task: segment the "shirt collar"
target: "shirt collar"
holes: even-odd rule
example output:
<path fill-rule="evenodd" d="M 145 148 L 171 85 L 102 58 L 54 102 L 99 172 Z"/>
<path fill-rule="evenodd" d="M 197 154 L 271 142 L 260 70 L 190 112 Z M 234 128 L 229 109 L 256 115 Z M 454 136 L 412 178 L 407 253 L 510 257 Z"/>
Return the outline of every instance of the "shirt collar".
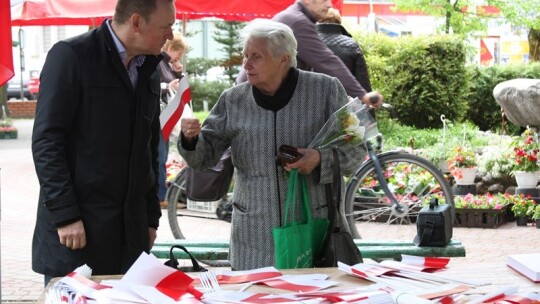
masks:
<path fill-rule="evenodd" d="M 119 54 L 120 58 L 122 62 L 126 59 L 127 55 L 127 51 L 126 49 L 113 30 L 111 24 L 112 20 L 108 19 L 106 23 L 114 42 Z M 140 66 L 144 62 L 145 56 L 143 55 L 139 55 L 134 57 L 132 61 L 137 65 L 135 66 Z"/>

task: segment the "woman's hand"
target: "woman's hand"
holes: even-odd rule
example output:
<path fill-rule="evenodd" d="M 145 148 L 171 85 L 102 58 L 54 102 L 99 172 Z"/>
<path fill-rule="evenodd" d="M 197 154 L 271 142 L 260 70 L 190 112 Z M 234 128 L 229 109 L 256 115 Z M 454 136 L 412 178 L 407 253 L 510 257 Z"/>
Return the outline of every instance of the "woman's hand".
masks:
<path fill-rule="evenodd" d="M 362 97 L 362 103 L 375 108 L 376 109 L 377 109 L 382 105 L 384 98 L 378 91 L 373 91 L 368 93 Z"/>
<path fill-rule="evenodd" d="M 183 71 L 183 67 L 182 63 L 178 60 L 175 61 L 170 63 L 171 67 L 173 71 L 178 73 Z"/>
<path fill-rule="evenodd" d="M 200 134 L 201 126 L 200 121 L 196 118 L 182 118 L 181 121 L 181 131 L 183 135 L 184 138 L 190 140 L 195 138 Z"/>
<path fill-rule="evenodd" d="M 296 168 L 301 174 L 305 175 L 309 175 L 320 163 L 320 154 L 318 150 L 312 149 L 304 149 L 298 148 L 299 153 L 304 154 L 297 162 L 287 164 L 284 168 L 285 170 L 289 171 Z"/>
<path fill-rule="evenodd" d="M 179 83 L 179 79 L 175 79 L 173 80 L 168 84 L 169 86 L 169 88 L 171 88 L 176 92 L 178 89 Z"/>

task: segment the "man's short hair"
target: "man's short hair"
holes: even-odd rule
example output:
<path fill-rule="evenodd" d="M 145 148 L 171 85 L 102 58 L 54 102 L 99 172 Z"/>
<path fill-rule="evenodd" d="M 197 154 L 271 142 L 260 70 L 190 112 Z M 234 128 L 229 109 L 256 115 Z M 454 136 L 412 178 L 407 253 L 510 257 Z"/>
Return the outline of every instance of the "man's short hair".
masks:
<path fill-rule="evenodd" d="M 122 24 L 128 21 L 129 18 L 135 13 L 137 13 L 143 17 L 147 21 L 149 21 L 150 17 L 155 11 L 157 8 L 157 1 L 164 1 L 173 2 L 173 0 L 118 0 L 116 4 L 114 16 L 113 18 L 116 23 Z"/>

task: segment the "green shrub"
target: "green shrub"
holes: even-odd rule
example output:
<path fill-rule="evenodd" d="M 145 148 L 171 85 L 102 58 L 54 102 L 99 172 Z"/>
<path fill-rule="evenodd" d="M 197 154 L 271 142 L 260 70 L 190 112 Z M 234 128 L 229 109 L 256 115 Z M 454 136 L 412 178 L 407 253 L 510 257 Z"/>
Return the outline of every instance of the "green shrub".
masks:
<path fill-rule="evenodd" d="M 432 129 L 420 129 L 410 126 L 400 125 L 397 121 L 389 119 L 380 119 L 378 114 L 377 119 L 378 130 L 384 135 L 384 149 L 389 150 L 398 147 L 411 147 L 411 140 L 415 149 L 426 149 L 440 144 L 450 150 L 457 143 L 465 143 L 475 149 L 486 145 L 490 139 L 485 136 L 478 136 L 479 128 L 473 124 L 469 122 L 449 124 L 445 133 L 441 127 Z M 438 154 L 446 155 L 444 151 L 439 151 Z"/>
<path fill-rule="evenodd" d="M 462 121 L 465 117 L 468 105 L 466 101 L 469 95 L 470 78 L 471 74 L 465 67 L 466 51 L 462 38 L 450 35 L 446 36 L 418 37 L 406 36 L 398 38 L 391 38 L 378 34 L 365 34 L 353 33 L 355 38 L 363 48 L 369 71 L 373 89 L 380 91 L 388 102 L 395 106 L 396 117 L 401 124 L 423 128 L 432 128 L 440 125 L 440 115 L 443 114 L 452 121 Z"/>
<path fill-rule="evenodd" d="M 205 99 L 208 103 L 208 111 L 212 108 L 218 100 L 220 96 L 223 91 L 232 86 L 226 81 L 206 81 L 202 79 L 194 77 L 190 79 L 190 87 L 194 111 L 200 111 L 204 110 L 203 102 Z"/>
<path fill-rule="evenodd" d="M 469 67 L 473 75 L 471 82 L 471 94 L 469 98 L 470 107 L 466 116 L 482 130 L 497 130 L 501 128 L 501 107 L 498 105 L 493 96 L 493 90 L 496 85 L 507 80 L 518 78 L 525 78 L 540 79 L 540 63 L 532 62 L 528 64 L 516 64 L 500 66 L 499 65 L 488 67 Z M 520 133 L 520 128 L 508 122 L 506 126 L 508 134 L 517 135 Z"/>
<path fill-rule="evenodd" d="M 209 69 L 214 67 L 219 66 L 219 64 L 220 60 L 216 59 L 212 59 L 196 57 L 192 58 L 188 57 L 186 65 L 187 65 L 187 70 L 190 75 L 203 76 L 204 76 Z"/>
<path fill-rule="evenodd" d="M 403 124 L 420 128 L 432 128 L 440 125 L 440 115 L 444 114 L 447 119 L 454 121 L 463 121 L 467 108 L 466 98 L 469 92 L 468 83 L 469 74 L 465 68 L 465 54 L 463 50 L 463 43 L 454 37 L 422 38 L 414 39 L 402 43 L 400 52 L 396 54 L 394 63 L 395 65 L 394 74 L 390 81 L 392 92 L 391 100 L 396 109 L 398 119 Z"/>

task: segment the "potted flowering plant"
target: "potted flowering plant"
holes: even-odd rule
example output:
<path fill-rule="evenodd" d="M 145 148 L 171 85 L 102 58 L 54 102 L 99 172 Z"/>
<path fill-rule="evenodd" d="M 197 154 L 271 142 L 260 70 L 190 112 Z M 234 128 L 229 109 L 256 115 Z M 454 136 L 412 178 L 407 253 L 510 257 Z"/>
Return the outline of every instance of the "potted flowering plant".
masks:
<path fill-rule="evenodd" d="M 512 205 L 511 210 L 514 214 L 518 226 L 526 226 L 529 218 L 528 212 L 529 208 L 535 204 L 533 200 L 529 197 L 526 197 L 522 194 L 518 195 L 509 195 L 509 202 L 514 204 Z"/>
<path fill-rule="evenodd" d="M 457 184 L 473 184 L 476 176 L 477 168 L 477 162 L 475 153 L 470 149 L 464 146 L 460 146 L 453 148 L 450 157 L 447 161 L 448 161 L 449 168 L 451 173 L 454 177 Z"/>
<path fill-rule="evenodd" d="M 455 195 L 454 202 L 457 222 L 460 226 L 465 227 L 496 228 L 507 221 L 505 217 L 507 210 L 509 199 L 502 194 L 497 194 L 493 195 L 489 193 L 485 195 L 472 195 L 470 193 L 464 196 Z"/>
<path fill-rule="evenodd" d="M 535 225 L 537 229 L 540 229 L 540 204 L 533 204 L 535 205 L 531 205 L 528 210 L 527 213 L 531 218 L 531 219 L 535 221 Z"/>
<path fill-rule="evenodd" d="M 538 162 L 538 155 L 540 146 L 538 140 L 538 134 L 528 127 L 520 137 L 515 138 L 511 143 L 511 147 L 513 148 L 513 162 L 514 160 L 513 172 L 515 176 L 518 187 L 527 188 L 535 188 L 538 182 L 538 172 L 540 169 L 540 165 Z"/>
<path fill-rule="evenodd" d="M 504 208 L 508 205 L 508 201 L 504 195 L 500 194 L 492 195 L 490 192 L 485 195 L 472 195 L 470 193 L 464 196 L 455 196 L 454 203 L 456 208 L 482 209 L 491 209 L 500 210 Z"/>
<path fill-rule="evenodd" d="M 16 127 L 14 127 L 10 119 L 6 119 L 1 121 L 0 122 L 0 139 L 16 139 L 17 137 L 18 132 Z"/>

